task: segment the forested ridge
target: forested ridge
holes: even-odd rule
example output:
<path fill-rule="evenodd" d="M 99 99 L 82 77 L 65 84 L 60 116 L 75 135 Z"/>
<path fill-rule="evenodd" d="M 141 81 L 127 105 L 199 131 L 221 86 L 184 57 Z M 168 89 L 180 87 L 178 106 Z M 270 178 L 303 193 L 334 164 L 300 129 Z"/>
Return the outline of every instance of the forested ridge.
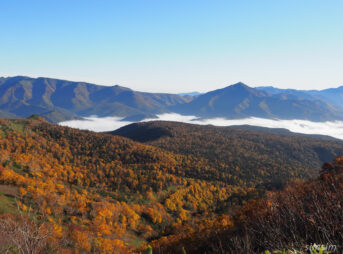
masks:
<path fill-rule="evenodd" d="M 138 252 L 145 249 L 148 243 L 165 251 L 159 253 L 173 253 L 168 244 L 174 242 L 176 247 L 183 247 L 191 253 L 192 249 L 191 244 L 197 241 L 192 235 L 203 232 L 209 233 L 231 227 L 234 222 L 231 215 L 241 205 L 248 205 L 250 200 L 255 200 L 265 196 L 268 190 L 281 187 L 276 180 L 284 179 L 299 181 L 315 174 L 315 168 L 320 162 L 318 156 L 336 155 L 343 143 L 334 141 L 304 140 L 296 144 L 297 150 L 290 145 L 287 149 L 297 155 L 297 151 L 309 153 L 294 160 L 287 160 L 280 144 L 272 149 L 268 135 L 257 144 L 253 143 L 261 138 L 259 133 L 238 131 L 235 138 L 224 137 L 221 132 L 215 133 L 206 140 L 195 125 L 192 133 L 185 127 L 180 128 L 181 136 L 171 128 L 168 131 L 169 135 L 152 139 L 148 144 L 140 143 L 124 137 L 78 130 L 51 124 L 38 117 L 26 119 L 0 120 L 0 206 L 1 248 L 28 248 L 20 243 L 20 238 L 14 229 L 25 228 L 37 233 L 31 239 L 42 239 L 39 243 L 30 247 L 37 253 L 127 253 Z M 312 153 L 307 147 L 314 147 L 322 149 Z M 193 238 L 187 247 L 182 239 Z M 252 165 L 259 160 L 259 155 L 264 164 Z M 243 136 L 257 136 L 249 140 Z M 283 167 L 275 167 L 284 161 Z M 304 158 L 303 166 L 298 161 Z M 11 240 L 19 238 L 16 244 Z M 278 154 L 281 158 L 271 158 Z M 261 145 L 266 149 L 259 151 Z"/>
<path fill-rule="evenodd" d="M 323 163 L 331 160 L 343 152 L 343 141 L 336 141 L 310 137 L 303 137 L 295 135 L 279 134 L 226 127 L 206 126 L 176 122 L 155 121 L 151 122 L 135 123 L 116 130 L 112 134 L 122 136 L 176 153 L 194 156 L 199 159 L 205 160 L 208 167 L 215 169 L 214 178 L 220 181 L 225 181 L 231 184 L 242 184 L 255 187 L 256 185 L 263 184 L 271 188 L 281 187 L 288 179 L 313 177 L 317 175 Z"/>

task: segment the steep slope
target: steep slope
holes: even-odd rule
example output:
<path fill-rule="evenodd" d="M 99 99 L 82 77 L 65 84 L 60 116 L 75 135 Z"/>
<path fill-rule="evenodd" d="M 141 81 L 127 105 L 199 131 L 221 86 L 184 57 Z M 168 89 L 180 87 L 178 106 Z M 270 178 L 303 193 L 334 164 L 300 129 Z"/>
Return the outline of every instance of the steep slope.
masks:
<path fill-rule="evenodd" d="M 181 114 L 192 115 L 208 118 L 216 117 L 235 118 L 256 117 L 267 118 L 290 119 L 303 119 L 315 121 L 322 121 L 343 119 L 343 113 L 323 101 L 311 97 L 305 99 L 292 94 L 272 94 L 268 92 L 249 87 L 242 83 L 238 83 L 222 89 L 212 91 L 199 96 L 189 103 L 181 106 L 179 104 L 171 109 Z"/>
<path fill-rule="evenodd" d="M 137 92 L 125 87 L 117 86 L 107 87 L 81 82 L 73 82 L 62 80 L 46 78 L 39 78 L 35 79 L 27 77 L 18 76 L 10 78 L 2 78 L 0 84 L 0 110 L 21 117 L 26 117 L 33 114 L 48 115 L 51 121 L 56 122 L 67 119 L 72 119 L 81 116 L 88 116 L 92 115 L 105 116 L 120 116 L 125 117 L 138 114 L 153 114 L 167 112 L 167 107 L 188 102 L 192 98 L 186 98 L 182 96 L 170 94 L 166 94 Z"/>

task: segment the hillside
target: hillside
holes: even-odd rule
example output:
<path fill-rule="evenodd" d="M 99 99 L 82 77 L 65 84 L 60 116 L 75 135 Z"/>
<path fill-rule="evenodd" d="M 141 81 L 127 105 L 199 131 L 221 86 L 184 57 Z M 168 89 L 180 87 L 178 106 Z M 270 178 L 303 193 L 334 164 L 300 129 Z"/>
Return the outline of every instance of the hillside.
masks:
<path fill-rule="evenodd" d="M 249 87 L 242 83 L 238 83 L 233 85 L 206 93 L 200 95 L 190 102 L 184 105 L 177 105 L 171 108 L 175 112 L 186 115 L 194 115 L 206 118 L 222 117 L 227 118 L 237 118 L 256 117 L 265 118 L 288 119 L 302 119 L 314 121 L 322 121 L 343 120 L 343 111 L 336 108 L 318 98 L 313 97 L 309 98 L 305 98 L 286 93 L 280 94 L 273 94 L 262 90 Z"/>
<path fill-rule="evenodd" d="M 232 185 L 238 181 L 247 185 L 256 184 L 254 185 L 262 184 L 271 187 L 276 187 L 293 177 L 305 178 L 316 175 L 323 163 L 331 160 L 343 151 L 343 141 L 326 140 L 322 138 L 305 137 L 289 134 L 278 134 L 274 133 L 240 129 L 236 127 L 223 127 L 207 126 L 172 122 L 152 121 L 154 122 L 135 123 L 121 128 L 111 133 L 113 134 L 127 137 L 136 141 L 143 142 L 176 153 L 194 156 L 206 160 L 209 166 L 215 169 L 212 177 L 219 181 L 226 181 Z"/>
<path fill-rule="evenodd" d="M 17 77 L 3 78 L 0 81 L 0 110 L 11 114 L 18 117 L 27 117 L 33 114 L 37 114 L 45 116 L 49 121 L 56 122 L 72 119 L 84 116 L 96 115 L 100 117 L 107 116 L 117 116 L 126 117 L 139 114 L 154 114 L 168 112 L 167 107 L 188 102 L 191 98 L 171 94 L 138 92 L 118 85 L 109 87 L 82 82 L 76 82 L 47 78 L 33 78 L 18 76 Z"/>
<path fill-rule="evenodd" d="M 305 99 L 314 100 L 321 100 L 336 107 L 337 108 L 343 110 L 343 86 L 341 86 L 337 88 L 332 88 L 320 90 L 306 90 L 286 89 L 282 89 L 269 86 L 267 87 L 257 87 L 256 89 L 274 94 L 288 94 L 297 96 Z"/>
<path fill-rule="evenodd" d="M 185 245 L 188 254 L 218 254 L 235 253 L 239 254 L 266 253 L 326 253 L 342 253 L 343 249 L 343 215 L 341 211 L 343 202 L 343 157 L 338 157 L 331 163 L 326 163 L 323 167 L 320 177 L 303 183 L 294 183 L 280 192 L 270 192 L 264 199 L 252 200 L 247 204 L 235 210 L 229 223 L 221 224 L 219 220 L 195 229 L 191 229 L 186 227 L 180 228 L 178 232 L 165 238 L 152 242 L 154 253 L 163 254 L 171 254 L 179 252 Z"/>
<path fill-rule="evenodd" d="M 76 251 L 88 253 L 129 253 L 138 248 L 146 248 L 147 243 L 174 235 L 181 230 L 200 230 L 204 227 L 221 227 L 232 223 L 229 216 L 238 206 L 263 196 L 269 190 L 282 188 L 285 180 L 300 180 L 316 174 L 316 168 L 308 168 L 319 164 L 320 160 L 335 154 L 336 149 L 342 149 L 342 143 L 338 142 L 304 138 L 299 138 L 298 142 L 276 134 L 268 134 L 207 126 L 180 125 L 176 123 L 147 122 L 144 126 L 158 126 L 159 130 L 152 128 L 153 132 L 161 136 L 145 145 L 123 137 L 77 130 L 52 124 L 36 115 L 26 119 L 0 120 L 0 235 L 6 245 L 0 243 L 0 247 L 19 245 L 15 240 L 21 237 L 15 233 L 18 228 L 38 233 L 27 235 L 31 239 L 44 239 L 35 247 L 44 252 L 71 253 Z M 235 133 L 230 138 L 226 131 Z M 208 139 L 203 140 L 204 134 L 208 135 Z M 46 232 L 49 238 L 42 238 Z M 261 141 L 258 145 L 254 138 Z M 33 218 L 38 219 L 34 224 Z"/>
<path fill-rule="evenodd" d="M 27 117 L 33 114 L 38 114 L 55 123 L 95 115 L 99 117 L 117 116 L 129 121 L 138 121 L 148 118 L 156 118 L 157 114 L 174 112 L 185 115 L 192 115 L 202 118 L 211 118 L 218 117 L 232 119 L 251 117 L 256 117 L 274 119 L 299 119 L 315 121 L 324 121 L 343 120 L 343 106 L 341 105 L 342 89 L 330 89 L 319 91 L 283 90 L 269 87 L 253 88 L 241 83 L 236 84 L 202 94 L 191 93 L 187 94 L 173 94 L 138 92 L 122 86 L 103 86 L 82 82 L 77 82 L 48 78 L 34 78 L 17 76 L 0 79 L 0 117 Z"/>
<path fill-rule="evenodd" d="M 170 234 L 180 226 L 195 222 L 219 214 L 229 201 L 231 207 L 240 204 L 251 198 L 257 198 L 265 189 L 246 188 L 240 181 L 232 185 L 224 181 L 216 181 L 214 176 L 216 169 L 209 167 L 206 160 L 189 155 L 181 155 L 112 135 L 81 131 L 48 123 L 36 115 L 28 119 L 0 120 L 0 205 L 0 213 L 19 214 L 15 203 L 17 199 L 20 210 L 35 212 L 45 229 L 51 231 L 51 243 L 63 253 L 75 249 L 100 253 L 126 253 L 131 249 L 144 245 L 148 241 Z M 11 217 L 7 214 L 0 217 L 9 221 Z M 9 241 L 11 237 L 3 238 Z"/>

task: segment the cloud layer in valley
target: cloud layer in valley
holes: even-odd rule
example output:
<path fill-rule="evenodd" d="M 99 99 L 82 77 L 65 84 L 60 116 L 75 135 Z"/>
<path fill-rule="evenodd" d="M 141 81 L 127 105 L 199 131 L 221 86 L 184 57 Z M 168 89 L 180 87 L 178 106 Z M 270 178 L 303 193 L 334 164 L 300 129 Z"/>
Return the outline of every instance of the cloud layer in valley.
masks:
<path fill-rule="evenodd" d="M 168 121 L 173 121 L 197 124 L 221 126 L 244 125 L 249 125 L 272 128 L 284 128 L 294 132 L 309 134 L 313 134 L 328 135 L 336 138 L 343 139 L 343 121 L 323 122 L 313 122 L 305 120 L 278 120 L 258 118 L 233 119 L 231 120 L 221 118 L 203 119 L 199 119 L 194 116 L 186 116 L 172 113 L 170 114 L 166 114 L 158 115 L 158 119 L 147 119 L 143 121 L 159 120 Z M 131 123 L 132 122 L 123 121 L 118 117 L 108 117 L 100 118 L 93 116 L 91 117 L 87 117 L 83 120 L 74 120 L 61 122 L 60 125 L 81 129 L 89 130 L 97 132 L 110 131 L 114 130 Z"/>

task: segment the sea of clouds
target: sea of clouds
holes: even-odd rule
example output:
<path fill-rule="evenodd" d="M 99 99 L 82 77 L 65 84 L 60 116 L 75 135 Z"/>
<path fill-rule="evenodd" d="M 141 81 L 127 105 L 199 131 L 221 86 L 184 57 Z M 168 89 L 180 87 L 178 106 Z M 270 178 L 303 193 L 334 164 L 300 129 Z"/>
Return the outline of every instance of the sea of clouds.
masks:
<path fill-rule="evenodd" d="M 272 128 L 284 128 L 294 132 L 308 134 L 318 134 L 331 136 L 343 140 L 343 121 L 321 122 L 315 122 L 304 120 L 278 120 L 258 118 L 253 117 L 242 119 L 233 119 L 231 120 L 222 118 L 200 119 L 194 116 L 186 116 L 173 113 L 168 114 L 164 114 L 158 115 L 158 119 L 146 119 L 142 121 L 160 120 L 167 121 L 174 121 L 188 123 L 207 125 L 210 124 L 216 126 L 248 125 Z M 101 118 L 94 116 L 84 118 L 84 120 L 73 120 L 61 122 L 58 124 L 65 126 L 98 132 L 111 131 L 132 123 L 127 121 L 121 121 L 122 118 L 118 117 L 105 117 Z"/>

